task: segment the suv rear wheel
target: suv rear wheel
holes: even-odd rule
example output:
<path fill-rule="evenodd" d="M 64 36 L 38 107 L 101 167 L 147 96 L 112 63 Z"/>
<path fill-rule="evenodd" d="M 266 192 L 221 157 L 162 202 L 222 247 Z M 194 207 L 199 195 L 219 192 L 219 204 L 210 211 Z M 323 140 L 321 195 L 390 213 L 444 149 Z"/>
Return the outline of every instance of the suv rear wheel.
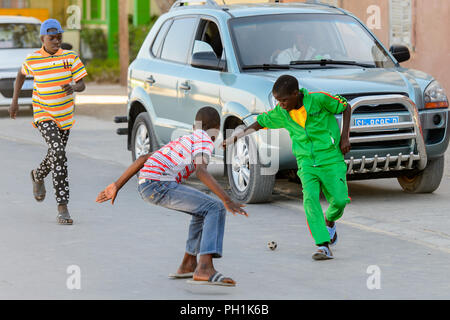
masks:
<path fill-rule="evenodd" d="M 414 175 L 410 176 L 402 176 L 397 178 L 399 183 L 405 192 L 412 193 L 431 193 L 435 191 L 439 186 L 442 179 L 444 167 L 444 156 L 431 160 L 428 161 L 426 168 L 422 171 Z"/>
<path fill-rule="evenodd" d="M 137 116 L 132 129 L 131 135 L 132 157 L 133 161 L 134 161 L 141 156 L 149 153 L 156 150 L 157 146 L 156 140 L 152 124 L 147 112 L 142 112 Z"/>
<path fill-rule="evenodd" d="M 246 136 L 237 141 L 227 149 L 226 163 L 228 179 L 233 195 L 238 201 L 246 203 L 257 203 L 268 202 L 271 200 L 275 179 L 275 175 L 265 175 L 261 174 L 261 165 L 259 161 L 258 153 L 253 136 Z M 243 125 L 236 127 L 236 130 L 243 129 Z"/>

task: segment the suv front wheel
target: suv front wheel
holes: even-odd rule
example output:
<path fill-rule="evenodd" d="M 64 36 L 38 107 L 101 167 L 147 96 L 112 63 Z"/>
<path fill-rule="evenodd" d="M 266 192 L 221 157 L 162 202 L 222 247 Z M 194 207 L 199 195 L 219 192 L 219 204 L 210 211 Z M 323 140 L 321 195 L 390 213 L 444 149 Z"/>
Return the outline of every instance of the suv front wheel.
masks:
<path fill-rule="evenodd" d="M 226 157 L 227 175 L 233 196 L 239 201 L 245 203 L 257 203 L 268 202 L 271 200 L 275 179 L 275 175 L 263 175 L 261 165 L 259 161 L 258 153 L 253 136 L 245 136 L 227 148 Z M 245 126 L 238 126 L 235 130 L 243 129 Z"/>
<path fill-rule="evenodd" d="M 402 176 L 397 178 L 399 183 L 405 192 L 412 193 L 431 193 L 435 191 L 439 186 L 443 176 L 444 166 L 444 156 L 434 159 L 428 161 L 426 168 L 422 171 L 414 175 L 406 176 Z"/>

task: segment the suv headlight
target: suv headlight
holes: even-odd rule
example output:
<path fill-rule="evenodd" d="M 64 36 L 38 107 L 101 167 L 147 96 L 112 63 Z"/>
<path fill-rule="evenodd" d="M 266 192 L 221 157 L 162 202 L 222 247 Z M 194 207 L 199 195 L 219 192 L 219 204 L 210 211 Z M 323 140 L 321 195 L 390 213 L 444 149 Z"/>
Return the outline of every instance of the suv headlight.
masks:
<path fill-rule="evenodd" d="M 441 86 L 437 81 L 432 81 L 425 90 L 424 95 L 425 107 L 426 109 L 439 108 L 448 108 L 449 105 L 447 96 L 446 95 L 444 90 Z"/>
<path fill-rule="evenodd" d="M 268 111 L 274 109 L 279 103 L 275 98 L 271 92 L 269 95 L 269 104 Z"/>

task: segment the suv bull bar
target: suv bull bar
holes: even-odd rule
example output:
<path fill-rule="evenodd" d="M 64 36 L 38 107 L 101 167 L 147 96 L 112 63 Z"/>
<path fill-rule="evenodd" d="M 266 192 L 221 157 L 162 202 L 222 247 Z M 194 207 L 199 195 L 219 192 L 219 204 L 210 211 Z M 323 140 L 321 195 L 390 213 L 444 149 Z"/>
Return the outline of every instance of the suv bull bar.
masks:
<path fill-rule="evenodd" d="M 402 95 L 393 94 L 391 95 L 358 97 L 350 101 L 351 109 L 351 115 L 361 105 L 402 104 L 409 112 L 411 120 L 389 124 L 354 126 L 350 126 L 350 133 L 369 133 L 374 131 L 374 135 L 369 135 L 358 137 L 350 137 L 350 143 L 401 140 L 411 139 L 410 149 L 410 153 L 404 155 L 401 153 L 394 155 L 387 154 L 381 157 L 376 155 L 372 158 L 368 158 L 363 156 L 359 159 L 352 158 L 345 160 L 348 167 L 347 174 L 357 174 L 370 172 L 391 171 L 397 171 L 407 169 L 413 169 L 414 161 L 417 161 L 417 169 L 422 170 L 426 167 L 427 161 L 427 156 L 423 134 L 417 109 L 415 103 L 407 97 Z M 399 129 L 412 129 L 412 132 L 406 133 L 383 134 L 379 131 L 388 130 L 397 130 Z M 343 123 L 341 120 L 341 133 Z"/>

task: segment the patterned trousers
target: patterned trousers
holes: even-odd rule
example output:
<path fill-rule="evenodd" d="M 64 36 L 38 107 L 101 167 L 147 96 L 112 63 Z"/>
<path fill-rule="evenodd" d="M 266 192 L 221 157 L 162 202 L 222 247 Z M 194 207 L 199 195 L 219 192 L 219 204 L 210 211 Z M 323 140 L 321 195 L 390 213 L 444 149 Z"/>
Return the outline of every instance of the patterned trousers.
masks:
<path fill-rule="evenodd" d="M 49 148 L 47 154 L 39 166 L 36 170 L 36 180 L 42 180 L 52 171 L 53 183 L 56 201 L 59 204 L 67 204 L 69 199 L 69 189 L 67 165 L 67 161 L 65 149 L 68 141 L 70 130 L 62 130 L 52 121 L 47 121 L 36 124 Z"/>

